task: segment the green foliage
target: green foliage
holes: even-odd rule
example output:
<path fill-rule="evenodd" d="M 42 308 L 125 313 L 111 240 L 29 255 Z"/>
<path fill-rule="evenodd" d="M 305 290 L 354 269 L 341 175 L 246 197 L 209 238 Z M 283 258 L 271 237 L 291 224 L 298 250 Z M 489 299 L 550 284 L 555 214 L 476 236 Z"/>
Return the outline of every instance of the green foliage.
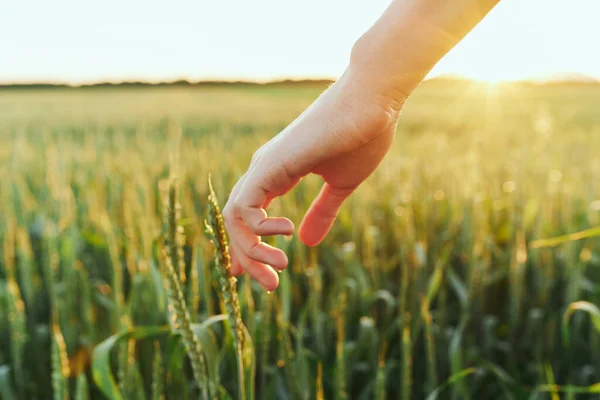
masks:
<path fill-rule="evenodd" d="M 315 86 L 90 89 L 2 92 L 0 120 L 0 306 L 0 399 L 199 399 L 198 361 L 204 360 L 212 398 L 304 399 L 441 398 L 585 398 L 585 393 L 598 393 L 600 381 L 600 241 L 597 236 L 600 221 L 600 90 L 595 86 L 544 86 L 512 85 L 489 87 L 463 83 L 424 82 L 407 103 L 389 156 L 343 207 L 330 235 L 317 248 L 307 248 L 296 238 L 263 238 L 286 251 L 290 265 L 280 276 L 280 288 L 269 295 L 244 275 L 236 281 L 227 275 L 226 239 L 215 215 L 217 193 L 222 201 L 249 163 L 254 150 L 293 120 L 325 87 Z M 297 224 L 322 183 L 311 175 L 292 192 L 271 204 L 269 214 L 289 216 Z M 168 178 L 177 175 L 177 190 L 165 215 L 162 201 L 169 197 Z M 206 179 L 210 172 L 215 186 L 210 199 Z M 203 233 L 207 216 L 214 244 Z"/>
<path fill-rule="evenodd" d="M 570 304 L 567 310 L 564 315 L 563 320 L 562 329 L 563 327 L 563 335 L 565 342 L 569 343 L 569 322 L 572 316 L 575 311 L 583 311 L 589 315 L 594 326 L 598 334 L 600 334 L 600 308 L 594 304 L 584 301 L 578 301 Z"/>
<path fill-rule="evenodd" d="M 10 377 L 10 370 L 9 366 L 5 365 L 0 365 L 0 394 L 4 400 L 13 400 L 18 399 L 14 391 Z"/>
<path fill-rule="evenodd" d="M 433 391 L 427 396 L 427 400 L 434 400 L 438 399 L 440 395 L 445 389 L 462 380 L 463 380 L 470 375 L 478 371 L 474 368 L 468 368 L 458 372 L 450 377 L 440 386 Z"/>
<path fill-rule="evenodd" d="M 139 326 L 132 330 L 125 330 L 106 339 L 95 347 L 93 352 L 92 375 L 96 385 L 109 400 L 120 400 L 124 398 L 117 385 L 111 369 L 111 363 L 110 358 L 111 352 L 117 343 L 122 340 L 132 339 L 139 340 L 147 339 L 168 333 L 168 327 L 147 327 Z"/>
<path fill-rule="evenodd" d="M 152 367 L 152 400 L 165 400 L 164 385 L 164 371 L 162 358 L 160 352 L 160 346 L 158 342 L 155 342 L 155 352 Z"/>
<path fill-rule="evenodd" d="M 69 364 L 66 352 L 66 345 L 62 333 L 57 325 L 53 325 L 52 350 L 52 387 L 54 395 L 54 400 L 67 400 L 70 398 L 69 393 L 69 385 L 68 378 L 70 374 Z"/>
<path fill-rule="evenodd" d="M 76 386 L 74 399 L 77 400 L 88 400 L 89 398 L 89 388 L 86 376 L 85 374 L 80 374 L 77 378 L 76 382 Z"/>

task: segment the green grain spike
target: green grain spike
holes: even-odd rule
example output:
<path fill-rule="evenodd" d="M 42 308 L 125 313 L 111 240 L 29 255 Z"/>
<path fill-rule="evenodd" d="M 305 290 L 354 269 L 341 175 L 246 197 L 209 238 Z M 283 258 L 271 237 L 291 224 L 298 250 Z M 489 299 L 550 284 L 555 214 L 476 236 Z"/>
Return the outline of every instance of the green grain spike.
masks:
<path fill-rule="evenodd" d="M 69 362 L 65 342 L 60 328 L 57 323 L 53 323 L 52 328 L 53 337 L 52 338 L 51 361 L 52 369 L 52 382 L 53 396 L 54 400 L 69 400 L 69 391 L 68 378 L 70 374 Z"/>
<path fill-rule="evenodd" d="M 245 328 L 243 323 L 236 285 L 237 279 L 230 275 L 231 261 L 224 223 L 216 195 L 209 177 L 209 197 L 208 218 L 206 222 L 206 232 L 214 247 L 214 257 L 222 296 L 237 354 L 239 385 L 239 399 L 246 400 L 245 371 L 252 366 L 252 353 L 250 344 L 244 342 L 251 339 L 245 333 Z"/>
<path fill-rule="evenodd" d="M 203 399 L 207 399 L 211 398 L 211 393 L 216 393 L 209 380 L 208 375 L 205 357 L 200 343 L 194 331 L 191 326 L 191 318 L 186 303 L 179 276 L 173 264 L 173 260 L 178 261 L 178 257 L 172 256 L 177 250 L 168 245 L 173 242 L 172 238 L 176 238 L 180 231 L 179 226 L 177 225 L 179 209 L 177 205 L 175 184 L 171 181 L 170 185 L 168 199 L 165 205 L 165 218 L 167 222 L 165 244 L 163 255 L 165 270 L 165 274 L 167 281 L 167 292 L 170 305 L 169 309 L 171 313 L 172 327 L 181 334 L 183 342 L 191 362 L 194 377 L 201 390 Z"/>

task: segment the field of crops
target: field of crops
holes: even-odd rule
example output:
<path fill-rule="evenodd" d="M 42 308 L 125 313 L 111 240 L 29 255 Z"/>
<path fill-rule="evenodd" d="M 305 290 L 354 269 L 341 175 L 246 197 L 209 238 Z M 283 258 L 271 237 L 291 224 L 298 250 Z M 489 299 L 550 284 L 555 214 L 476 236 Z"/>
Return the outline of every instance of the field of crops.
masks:
<path fill-rule="evenodd" d="M 244 276 L 234 286 L 227 278 L 214 207 L 209 207 L 209 173 L 221 206 L 255 149 L 287 125 L 325 88 L 317 84 L 256 86 L 246 85 L 187 87 L 0 90 L 0 354 L 0 399 L 242 399 L 576 399 L 600 392 L 600 236 L 600 166 L 600 86 L 585 85 L 519 85 L 491 86 L 461 82 L 427 82 L 415 92 L 404 109 L 394 147 L 379 169 L 346 203 L 330 235 L 316 248 L 307 248 L 295 238 L 264 238 L 285 249 L 291 261 L 276 292 L 268 293 Z M 297 224 L 321 185 L 313 175 L 271 206 L 270 214 L 288 216 Z M 215 259 L 205 220 L 218 250 Z"/>

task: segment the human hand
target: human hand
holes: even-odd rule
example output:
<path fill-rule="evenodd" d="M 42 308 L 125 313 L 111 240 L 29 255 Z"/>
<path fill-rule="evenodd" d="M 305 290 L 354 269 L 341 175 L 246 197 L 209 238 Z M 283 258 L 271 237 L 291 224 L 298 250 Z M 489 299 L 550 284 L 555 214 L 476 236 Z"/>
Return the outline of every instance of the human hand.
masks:
<path fill-rule="evenodd" d="M 499 0 L 458 0 L 451 2 L 436 0 L 393 0 L 380 18 L 355 44 L 352 51 L 350 65 L 345 74 L 288 127 L 256 152 L 248 170 L 235 186 L 224 210 L 225 224 L 230 237 L 232 258 L 232 273 L 237 276 L 245 270 L 268 290 L 276 289 L 279 275 L 272 269 L 282 270 L 288 263 L 286 255 L 280 250 L 261 242 L 261 236 L 278 235 L 290 235 L 295 231 L 292 222 L 285 218 L 268 218 L 266 210 L 273 199 L 288 192 L 308 173 L 319 174 L 325 182 L 321 191 L 308 210 L 299 228 L 300 239 L 308 245 L 317 245 L 330 229 L 344 200 L 373 172 L 390 147 L 396 128 L 397 119 L 408 93 L 413 90 L 437 62 L 493 8 Z"/>
<path fill-rule="evenodd" d="M 232 260 L 231 274 L 239 275 L 245 270 L 267 290 L 273 290 L 277 287 L 279 279 L 274 269 L 283 270 L 289 262 L 284 252 L 261 241 L 261 236 L 282 235 L 293 235 L 294 225 L 289 219 L 281 217 L 268 217 L 266 212 L 272 200 L 287 193 L 305 176 L 311 173 L 320 175 L 325 180 L 321 191 L 308 210 L 300 225 L 299 232 L 300 239 L 307 245 L 314 246 L 321 242 L 332 226 L 343 202 L 377 167 L 390 147 L 396 130 L 397 118 L 406 97 L 390 96 L 378 90 L 376 82 L 367 80 L 364 73 L 348 69 L 344 75 L 326 91 L 295 121 L 256 152 L 247 171 L 235 185 L 224 209 L 224 220 L 230 239 L 230 249 Z"/>

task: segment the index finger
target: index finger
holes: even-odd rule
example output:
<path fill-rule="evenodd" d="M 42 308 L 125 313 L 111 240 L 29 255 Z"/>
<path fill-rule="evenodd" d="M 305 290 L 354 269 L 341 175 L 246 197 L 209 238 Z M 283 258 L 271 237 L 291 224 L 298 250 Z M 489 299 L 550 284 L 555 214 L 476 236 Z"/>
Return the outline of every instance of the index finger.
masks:
<path fill-rule="evenodd" d="M 243 183 L 233 203 L 236 212 L 252 232 L 257 236 L 282 235 L 291 235 L 294 231 L 294 225 L 289 219 L 282 217 L 268 217 L 264 207 L 272 196 L 269 196 L 267 191 L 259 178 L 255 174 L 251 174 Z"/>

